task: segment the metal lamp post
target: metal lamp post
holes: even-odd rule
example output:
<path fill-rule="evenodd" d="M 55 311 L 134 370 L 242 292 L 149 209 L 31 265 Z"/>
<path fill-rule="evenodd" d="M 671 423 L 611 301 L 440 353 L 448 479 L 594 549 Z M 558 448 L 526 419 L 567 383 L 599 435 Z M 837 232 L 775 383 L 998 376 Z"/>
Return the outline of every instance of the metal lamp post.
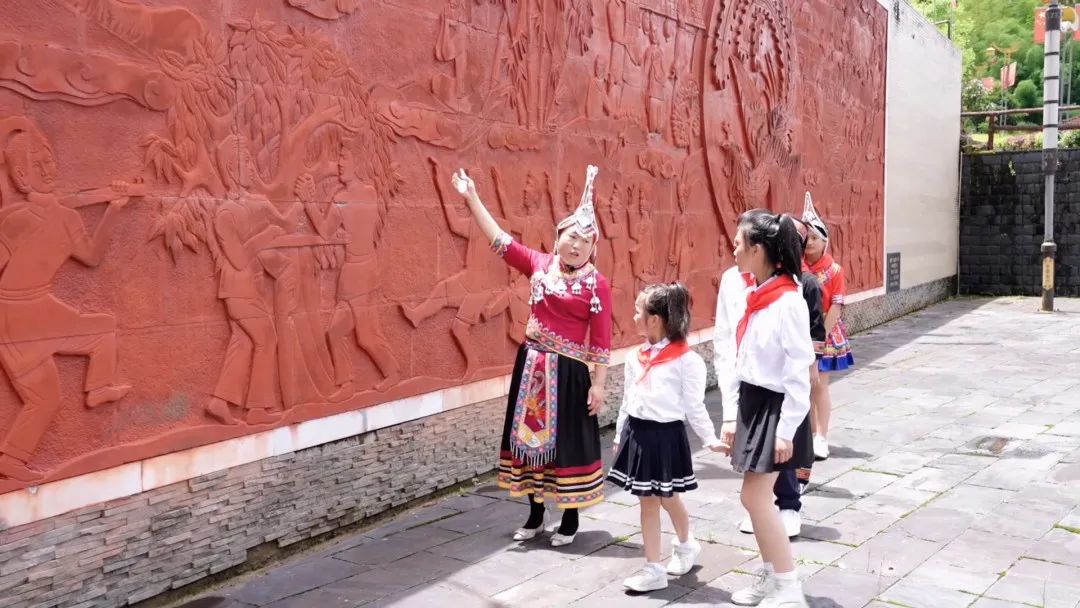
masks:
<path fill-rule="evenodd" d="M 1044 239 L 1041 246 L 1042 262 L 1042 294 L 1040 311 L 1051 313 L 1054 309 L 1054 290 L 1056 245 L 1054 241 L 1054 191 L 1058 160 L 1058 129 L 1059 113 L 1061 8 L 1057 0 L 1051 0 L 1046 16 L 1044 59 L 1043 166 L 1045 179 L 1044 200 Z"/>

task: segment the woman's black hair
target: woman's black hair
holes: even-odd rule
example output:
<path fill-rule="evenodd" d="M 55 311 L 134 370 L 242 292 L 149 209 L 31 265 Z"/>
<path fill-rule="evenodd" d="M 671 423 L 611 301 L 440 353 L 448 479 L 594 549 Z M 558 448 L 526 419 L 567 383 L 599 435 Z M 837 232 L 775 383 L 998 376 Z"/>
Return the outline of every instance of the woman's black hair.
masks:
<path fill-rule="evenodd" d="M 663 321 L 666 337 L 673 342 L 685 340 L 689 332 L 691 317 L 691 309 L 692 300 L 688 290 L 680 281 L 666 284 L 652 284 L 645 287 L 642 292 L 644 296 L 644 309 L 648 314 L 660 317 Z"/>
<path fill-rule="evenodd" d="M 795 219 L 789 214 L 775 214 L 763 209 L 754 209 L 744 213 L 740 218 L 738 229 L 742 231 L 749 244 L 763 246 L 768 260 L 775 268 L 775 273 L 787 274 L 797 281 L 801 275 L 803 248 L 803 241 L 798 232 Z"/>

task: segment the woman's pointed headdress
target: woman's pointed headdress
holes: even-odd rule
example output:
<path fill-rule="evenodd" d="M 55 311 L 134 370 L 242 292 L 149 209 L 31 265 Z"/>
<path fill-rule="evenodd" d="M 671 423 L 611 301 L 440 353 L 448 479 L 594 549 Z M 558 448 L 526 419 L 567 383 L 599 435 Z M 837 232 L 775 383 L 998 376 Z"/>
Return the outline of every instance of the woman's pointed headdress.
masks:
<path fill-rule="evenodd" d="M 594 207 L 593 196 L 593 183 L 598 171 L 597 166 L 589 165 L 586 172 L 586 179 L 583 192 L 578 206 L 574 213 L 564 219 L 557 224 L 557 233 L 561 233 L 564 229 L 572 228 L 584 237 L 593 239 L 594 244 L 599 238 L 599 234 Z"/>
<path fill-rule="evenodd" d="M 818 214 L 814 206 L 810 192 L 806 192 L 804 200 L 804 210 L 801 218 L 803 222 L 814 230 L 821 239 L 827 242 L 829 239 L 828 229 L 825 223 Z"/>

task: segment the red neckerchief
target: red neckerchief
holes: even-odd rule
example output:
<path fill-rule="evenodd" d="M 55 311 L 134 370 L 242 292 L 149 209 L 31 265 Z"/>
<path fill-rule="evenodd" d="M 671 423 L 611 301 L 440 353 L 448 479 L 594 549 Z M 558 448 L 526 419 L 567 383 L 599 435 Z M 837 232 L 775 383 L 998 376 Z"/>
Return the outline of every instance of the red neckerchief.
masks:
<path fill-rule="evenodd" d="M 825 252 L 818 261 L 813 264 L 807 264 L 804 258 L 803 270 L 812 272 L 816 275 L 820 275 L 829 269 L 833 265 L 834 261 L 833 257 L 827 252 Z"/>
<path fill-rule="evenodd" d="M 756 279 L 752 273 L 740 273 L 745 283 L 746 287 L 754 287 L 756 283 Z"/>
<path fill-rule="evenodd" d="M 637 356 L 643 370 L 638 382 L 643 381 L 650 369 L 658 365 L 677 359 L 690 350 L 689 344 L 685 341 L 681 340 L 680 341 L 672 342 L 667 345 L 654 357 L 650 358 L 649 353 L 652 349 L 652 345 L 648 344 L 643 345 L 638 351 Z"/>
<path fill-rule="evenodd" d="M 766 308 L 778 299 L 785 293 L 797 291 L 797 285 L 791 277 L 785 274 L 775 277 L 747 295 L 747 306 L 744 315 L 737 325 L 736 334 L 736 344 L 738 349 L 747 329 L 751 316 L 755 313 Z"/>

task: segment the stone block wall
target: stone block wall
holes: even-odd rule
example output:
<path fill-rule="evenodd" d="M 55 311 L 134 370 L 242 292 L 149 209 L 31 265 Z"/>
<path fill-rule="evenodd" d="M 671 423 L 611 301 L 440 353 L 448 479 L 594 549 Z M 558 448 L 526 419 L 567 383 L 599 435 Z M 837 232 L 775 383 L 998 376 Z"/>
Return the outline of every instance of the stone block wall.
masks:
<path fill-rule="evenodd" d="M 962 188 L 960 218 L 960 254 L 959 289 L 962 294 L 1006 295 L 1040 295 L 1042 282 L 1042 266 L 1040 249 L 1044 232 L 1044 178 L 1041 152 L 1008 152 L 1004 153 L 965 155 L 962 164 Z M 1080 150 L 1062 150 L 1055 185 L 1055 240 L 1058 246 L 1056 269 L 1056 294 L 1067 296 L 1080 295 L 1080 181 Z"/>
<path fill-rule="evenodd" d="M 495 460 L 506 401 L 500 398 L 351 438 L 233 468 L 0 532 L 0 608 L 96 608 L 133 604 L 244 563 L 252 549 L 269 543 L 282 548 L 350 525 L 491 471 Z"/>

